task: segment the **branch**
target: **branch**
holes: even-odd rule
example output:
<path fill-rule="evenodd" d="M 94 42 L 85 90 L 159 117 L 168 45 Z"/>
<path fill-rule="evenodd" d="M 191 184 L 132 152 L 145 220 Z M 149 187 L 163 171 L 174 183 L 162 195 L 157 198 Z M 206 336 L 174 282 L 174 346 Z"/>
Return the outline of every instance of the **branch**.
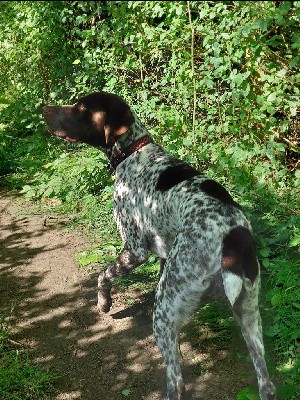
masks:
<path fill-rule="evenodd" d="M 187 1 L 188 14 L 190 27 L 191 31 L 191 64 L 192 72 L 193 92 L 193 107 L 192 128 L 192 133 L 193 143 L 195 146 L 195 129 L 196 109 L 196 103 L 197 99 L 196 90 L 195 67 L 194 62 L 194 50 L 195 34 L 195 30 L 192 21 L 191 14 L 190 1 Z"/>

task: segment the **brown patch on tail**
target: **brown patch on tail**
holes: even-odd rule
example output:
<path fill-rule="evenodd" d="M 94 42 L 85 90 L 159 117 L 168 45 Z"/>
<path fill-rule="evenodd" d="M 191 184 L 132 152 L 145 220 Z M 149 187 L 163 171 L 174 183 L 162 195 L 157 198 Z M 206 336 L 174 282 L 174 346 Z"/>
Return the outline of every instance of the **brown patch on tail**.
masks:
<path fill-rule="evenodd" d="M 253 282 L 256 278 L 258 274 L 258 263 L 256 257 L 255 244 L 252 236 L 249 230 L 243 227 L 236 227 L 230 231 L 228 235 L 226 235 L 223 241 L 222 267 L 237 275 L 242 276 L 243 274 Z"/>

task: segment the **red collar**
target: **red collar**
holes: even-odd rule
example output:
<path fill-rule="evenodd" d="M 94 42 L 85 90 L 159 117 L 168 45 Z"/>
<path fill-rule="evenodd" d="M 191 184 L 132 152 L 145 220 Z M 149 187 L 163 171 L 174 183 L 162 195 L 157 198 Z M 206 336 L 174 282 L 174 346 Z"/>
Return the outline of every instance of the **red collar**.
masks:
<path fill-rule="evenodd" d="M 110 159 L 110 162 L 108 166 L 109 171 L 113 173 L 116 169 L 119 164 L 132 154 L 148 144 L 152 143 L 153 142 L 151 137 L 147 135 L 145 135 L 139 139 L 134 142 L 130 145 L 124 149 L 119 151 L 118 153 L 113 155 Z"/>

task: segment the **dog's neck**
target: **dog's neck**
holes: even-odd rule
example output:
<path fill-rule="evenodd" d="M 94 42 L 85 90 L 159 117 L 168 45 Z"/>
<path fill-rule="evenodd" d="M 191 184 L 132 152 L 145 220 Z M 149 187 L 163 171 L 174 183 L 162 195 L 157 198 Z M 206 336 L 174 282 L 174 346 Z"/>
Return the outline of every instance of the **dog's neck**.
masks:
<path fill-rule="evenodd" d="M 136 151 L 148 144 L 152 142 L 152 140 L 147 130 L 135 114 L 135 121 L 129 128 L 127 132 L 117 137 L 113 146 L 107 153 L 110 161 L 109 168 L 110 171 L 113 172 L 119 164 Z"/>
<path fill-rule="evenodd" d="M 149 134 L 147 130 L 138 117 L 134 114 L 135 122 L 131 125 L 126 133 L 122 135 L 116 137 L 116 141 L 114 147 L 115 147 L 120 151 L 128 147 L 141 138 L 145 136 L 149 136 Z"/>

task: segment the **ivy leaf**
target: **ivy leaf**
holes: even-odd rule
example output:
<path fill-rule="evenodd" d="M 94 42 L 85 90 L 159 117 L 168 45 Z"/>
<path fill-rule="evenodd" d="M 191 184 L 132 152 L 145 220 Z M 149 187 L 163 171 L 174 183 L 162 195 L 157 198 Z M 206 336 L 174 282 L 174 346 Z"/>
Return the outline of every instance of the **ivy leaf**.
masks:
<path fill-rule="evenodd" d="M 295 247 L 300 245 L 300 236 L 296 236 L 298 237 L 294 237 L 291 241 L 290 240 L 289 247 Z M 299 172 L 298 170 L 297 172 Z"/>
<path fill-rule="evenodd" d="M 281 303 L 282 299 L 282 297 L 281 293 L 276 293 L 271 299 L 271 303 L 274 307 L 275 306 Z"/>
<path fill-rule="evenodd" d="M 260 250 L 259 252 L 262 257 L 265 258 L 269 257 L 270 253 L 270 249 L 267 247 L 265 247 L 261 249 Z"/>
<path fill-rule="evenodd" d="M 291 69 L 295 67 L 296 65 L 300 64 L 300 57 L 298 56 L 296 56 L 296 57 L 292 59 L 292 60 L 289 64 L 289 68 L 291 68 Z"/>
<path fill-rule="evenodd" d="M 276 324 L 273 326 L 268 327 L 265 331 L 265 334 L 269 337 L 274 337 L 278 335 L 279 333 L 279 328 L 278 324 Z"/>
<path fill-rule="evenodd" d="M 126 389 L 122 390 L 121 394 L 126 397 L 127 397 L 131 394 L 131 390 L 129 389 Z"/>
<path fill-rule="evenodd" d="M 277 95 L 277 94 L 276 92 L 272 92 L 272 94 L 271 92 L 267 99 L 268 102 L 272 102 L 276 99 Z"/>

